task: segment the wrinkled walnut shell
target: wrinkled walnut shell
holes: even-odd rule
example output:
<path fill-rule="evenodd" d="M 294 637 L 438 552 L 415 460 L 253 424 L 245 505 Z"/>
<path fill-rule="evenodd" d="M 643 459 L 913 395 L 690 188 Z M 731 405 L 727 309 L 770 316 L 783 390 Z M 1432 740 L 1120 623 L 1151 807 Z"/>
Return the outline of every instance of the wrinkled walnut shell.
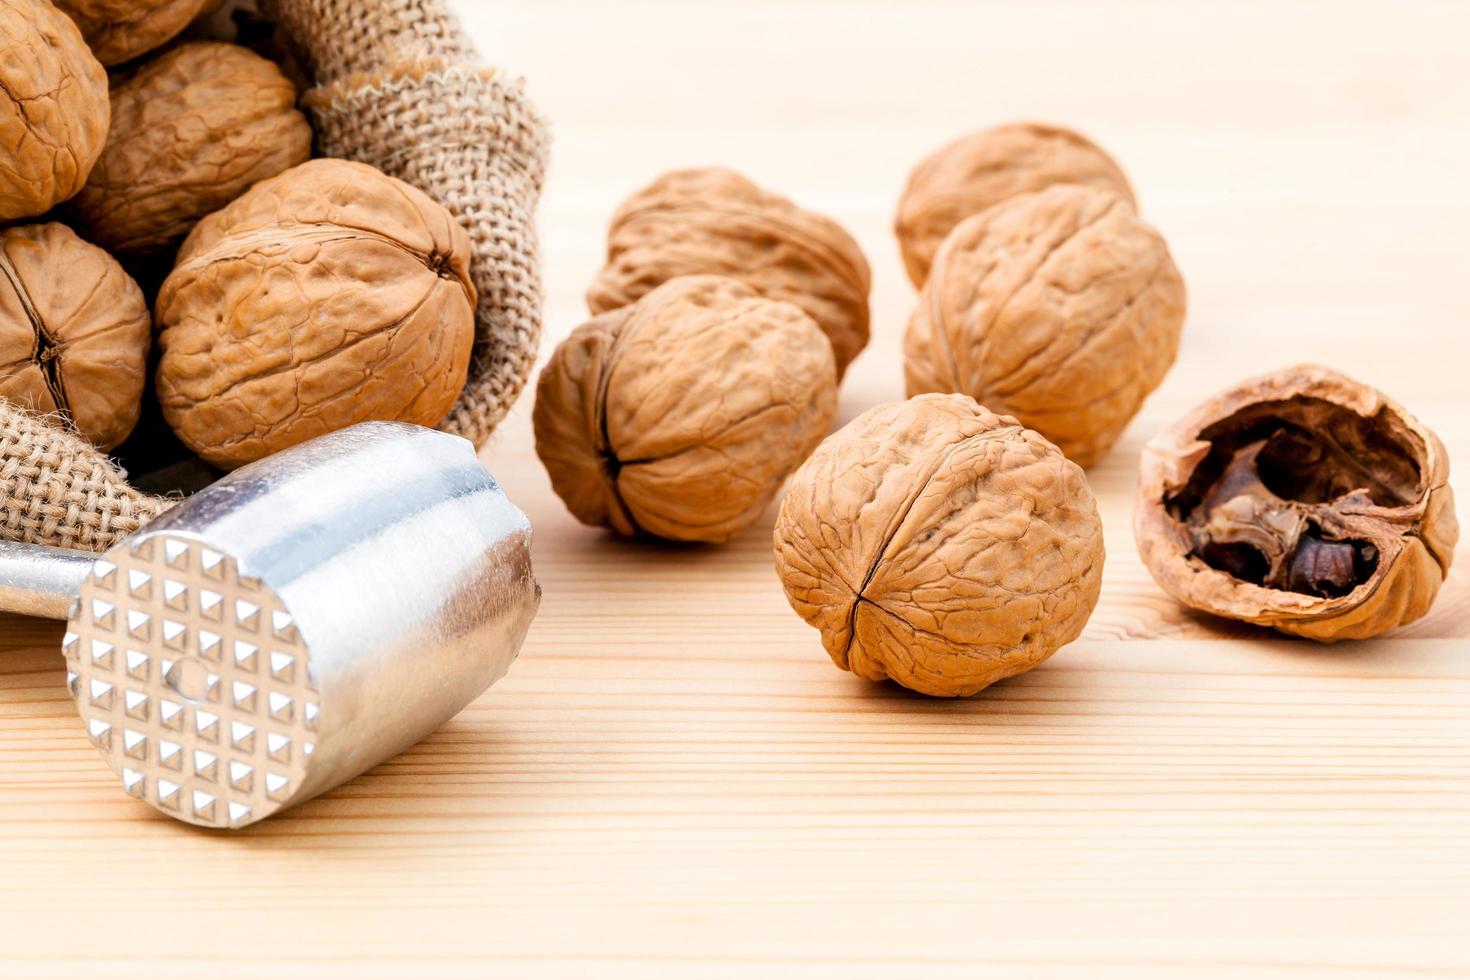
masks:
<path fill-rule="evenodd" d="M 163 44 L 177 35 L 207 7 L 215 4 L 218 0 L 53 0 L 58 7 L 72 17 L 99 61 L 106 66 L 121 64 Z"/>
<path fill-rule="evenodd" d="M 1077 185 L 1057 185 L 1040 192 L 1012 198 L 959 224 L 942 246 L 905 335 L 905 373 L 909 395 L 935 391 L 966 393 L 995 412 L 1011 415 L 1051 440 L 1071 459 L 1086 468 L 1104 456 L 1172 365 L 1178 348 L 1186 306 L 1185 286 L 1162 237 L 1138 217 L 1129 202 L 1113 193 Z"/>
<path fill-rule="evenodd" d="M 1458 534 L 1445 450 L 1437 437 L 1383 393 L 1322 366 L 1303 365 L 1250 379 L 1211 398 L 1149 444 L 1144 451 L 1135 526 L 1139 552 L 1156 581 L 1181 603 L 1202 611 L 1324 641 L 1374 636 L 1421 617 L 1430 607 L 1449 568 Z"/>
<path fill-rule="evenodd" d="M 672 279 L 634 304 L 597 317 L 576 329 L 554 352 L 539 379 L 533 416 L 537 451 L 559 496 L 580 521 L 628 535 L 645 533 L 673 540 L 715 542 L 727 541 L 761 517 L 785 478 L 829 430 L 835 415 L 836 383 L 832 350 L 811 318 L 793 304 L 766 299 L 735 280 L 710 275 Z"/>
<path fill-rule="evenodd" d="M 161 354 L 156 387 L 165 418 L 184 443 L 214 465 L 232 468 L 328 432 L 367 420 L 405 421 L 433 427 L 444 418 L 467 380 L 476 294 L 469 275 L 470 241 L 448 211 L 415 188 L 363 164 L 319 158 L 258 184 L 231 204 L 201 221 L 179 250 L 178 263 L 162 286 L 156 306 Z"/>
<path fill-rule="evenodd" d="M 1133 193 L 1122 170 L 1103 150 L 1078 133 L 1064 128 L 1034 123 L 1013 123 L 969 134 L 936 151 L 913 170 L 901 198 L 895 226 L 907 272 L 915 286 L 923 286 L 938 248 L 953 228 L 963 220 L 1009 198 L 1060 183 L 1080 184 L 1114 192 L 1134 203 Z"/>
<path fill-rule="evenodd" d="M 868 341 L 870 271 L 857 243 L 839 225 L 757 185 L 727 168 L 706 168 L 668 172 L 627 200 L 616 213 L 609 232 L 607 262 L 588 291 L 588 304 L 594 315 L 628 305 L 668 279 L 684 275 L 711 274 L 735 278 L 768 298 L 791 302 L 807 312 L 827 336 L 834 350 L 839 378 Z"/>
<path fill-rule="evenodd" d="M 890 678 L 916 691 L 937 696 L 969 696 L 995 682 L 1031 669 L 1079 636 L 1098 599 L 1105 551 L 1095 501 L 1081 470 L 1041 436 L 961 395 L 927 395 L 869 410 L 822 443 L 794 477 L 781 504 L 774 536 L 776 568 L 793 609 L 821 632 L 823 644 L 837 666 L 871 680 Z"/>
<path fill-rule="evenodd" d="M 82 187 L 103 148 L 109 125 L 108 79 L 104 68 L 90 51 L 73 21 L 45 0 L 0 0 L 0 222 L 38 215 L 73 196 Z"/>
<path fill-rule="evenodd" d="M 111 255 L 84 241 L 60 223 L 9 228 L 0 234 L 0 398 L 33 412 L 62 415 L 95 446 L 106 451 L 121 443 L 138 421 L 152 335 L 151 319 L 143 293 Z"/>
<path fill-rule="evenodd" d="M 304 116 L 295 107 L 296 89 L 273 63 L 238 45 L 210 42 L 183 44 L 144 65 L 112 90 L 112 127 L 104 152 L 71 208 L 87 238 L 116 253 L 149 254 L 171 250 L 202 217 L 228 204 L 257 182 L 305 161 L 310 156 L 312 133 Z"/>

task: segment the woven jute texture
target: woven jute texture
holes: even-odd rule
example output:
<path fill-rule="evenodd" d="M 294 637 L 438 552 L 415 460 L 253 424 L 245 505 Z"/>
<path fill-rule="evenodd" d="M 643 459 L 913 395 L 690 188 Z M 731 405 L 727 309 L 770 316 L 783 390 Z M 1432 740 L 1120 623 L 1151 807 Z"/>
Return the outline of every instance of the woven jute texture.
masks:
<path fill-rule="evenodd" d="M 51 421 L 25 413 L 0 399 L 0 539 L 95 551 L 105 550 L 132 533 L 170 504 L 169 500 L 140 493 L 127 483 L 126 475 L 86 441 Z"/>
<path fill-rule="evenodd" d="M 480 64 L 474 48 L 444 0 L 260 0 L 260 12 L 273 21 L 314 83 L 301 100 L 315 127 L 319 155 L 363 161 L 420 188 L 449 209 L 469 233 L 474 249 L 472 273 L 479 295 L 472 362 L 467 386 L 441 427 L 482 446 L 523 389 L 536 357 L 540 334 L 541 287 L 534 213 L 541 191 L 548 144 L 544 122 L 527 100 L 521 82 Z M 102 551 L 167 507 L 170 501 L 141 493 L 129 485 L 123 472 L 54 419 L 43 420 L 0 401 L 0 538 Z"/>

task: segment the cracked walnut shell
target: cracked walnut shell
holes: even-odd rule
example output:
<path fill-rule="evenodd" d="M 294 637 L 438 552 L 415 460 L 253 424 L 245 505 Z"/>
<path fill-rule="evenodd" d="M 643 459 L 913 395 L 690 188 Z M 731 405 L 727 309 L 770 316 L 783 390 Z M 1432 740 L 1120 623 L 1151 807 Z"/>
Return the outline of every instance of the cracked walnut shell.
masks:
<path fill-rule="evenodd" d="M 312 133 L 304 115 L 295 108 L 296 89 L 273 63 L 238 45 L 212 42 L 185 43 L 150 61 L 113 88 L 112 127 L 103 153 L 71 207 L 83 232 L 92 240 L 115 253 L 160 253 L 174 247 L 202 217 L 228 204 L 255 183 L 303 162 L 310 156 Z"/>
<path fill-rule="evenodd" d="M 904 346 L 908 395 L 934 391 L 966 393 L 996 412 L 1011 415 L 1048 438 L 1080 466 L 1090 466 L 1107 453 L 1152 390 L 1164 379 L 1176 356 L 1185 313 L 1185 286 L 1162 237 L 1136 215 L 1129 201 L 1113 193 L 1077 185 L 1057 185 L 1043 191 L 1013 198 L 962 222 L 943 243 L 907 330 Z"/>
<path fill-rule="evenodd" d="M 143 292 L 108 253 L 84 241 L 62 223 L 7 228 L 0 235 L 0 398 L 33 412 L 61 415 L 98 448 L 108 451 L 123 441 L 139 420 L 153 328 Z"/>
<path fill-rule="evenodd" d="M 856 242 L 834 221 L 799 207 L 786 198 L 763 189 L 736 172 L 720 167 L 668 172 L 631 197 L 618 209 L 609 231 L 607 262 L 588 291 L 588 306 L 595 315 L 630 304 L 666 280 L 683 275 L 712 274 L 736 278 L 767 298 L 789 301 L 807 312 L 832 342 L 839 378 L 868 342 L 870 270 Z"/>
<path fill-rule="evenodd" d="M 103 148 L 109 125 L 108 80 L 104 69 L 86 45 L 74 22 L 47 0 L 0 0 L 0 222 L 36 216 L 78 193 Z"/>
<path fill-rule="evenodd" d="M 1247 380 L 1213 397 L 1146 446 L 1143 456 L 1134 530 L 1140 554 L 1156 581 L 1178 601 L 1195 609 L 1323 641 L 1371 637 L 1419 618 L 1429 609 L 1450 566 L 1458 535 L 1445 449 L 1434 434 L 1381 392 L 1322 366 L 1303 365 Z"/>
<path fill-rule="evenodd" d="M 931 394 L 869 410 L 822 443 L 794 477 L 781 504 L 774 535 L 776 569 L 795 612 L 821 632 L 823 645 L 837 666 L 873 681 L 889 678 L 913 690 L 936 696 L 969 696 L 998 681 L 1033 668 L 1080 635 L 1098 599 L 1105 551 L 1095 501 L 1081 470 L 1040 435 L 986 409 L 967 396 Z"/>
<path fill-rule="evenodd" d="M 643 533 L 681 541 L 725 542 L 763 515 L 784 480 L 830 428 L 835 415 L 836 381 L 832 351 L 812 319 L 792 304 L 763 298 L 736 280 L 712 275 L 675 278 L 631 305 L 602 315 L 577 328 L 556 350 L 539 378 L 533 417 L 537 451 L 559 496 L 580 521 L 628 535 Z"/>
<path fill-rule="evenodd" d="M 1080 184 L 1114 192 L 1134 204 L 1133 193 L 1121 168 L 1100 148 L 1079 133 L 1060 127 L 1033 123 L 1012 123 L 969 134 L 934 152 L 914 169 L 903 192 L 895 225 L 905 265 L 913 284 L 923 287 L 935 255 L 943 240 L 961 221 L 1011 197 L 1061 183 Z"/>
<path fill-rule="evenodd" d="M 467 380 L 476 293 L 469 274 L 470 241 L 446 209 L 415 188 L 364 164 L 318 158 L 260 183 L 225 208 L 201 220 L 180 249 L 176 267 L 162 285 L 156 306 L 161 354 L 156 387 L 165 418 L 184 443 L 212 464 L 230 469 L 314 437 L 368 420 L 404 421 L 432 427 L 443 420 Z"/>
<path fill-rule="evenodd" d="M 55 0 L 57 6 L 73 18 L 99 61 L 107 67 L 123 63 L 163 44 L 177 35 L 207 7 L 217 0 Z"/>

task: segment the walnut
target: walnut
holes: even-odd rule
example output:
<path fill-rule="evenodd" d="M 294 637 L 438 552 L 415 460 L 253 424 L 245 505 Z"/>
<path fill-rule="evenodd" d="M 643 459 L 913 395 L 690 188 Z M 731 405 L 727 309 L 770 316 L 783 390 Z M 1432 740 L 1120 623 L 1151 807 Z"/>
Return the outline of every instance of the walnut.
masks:
<path fill-rule="evenodd" d="M 286 170 L 310 157 L 312 133 L 304 116 L 295 107 L 295 88 L 273 63 L 239 46 L 201 41 L 182 45 L 149 62 L 114 88 L 112 95 L 112 127 L 104 152 L 72 206 L 80 228 L 93 241 L 117 253 L 157 253 L 172 249 L 204 215 L 225 206 L 256 182 Z"/>
<path fill-rule="evenodd" d="M 224 209 L 202 219 L 181 247 L 177 265 L 163 284 L 156 304 L 161 359 L 157 373 L 157 392 L 166 419 L 184 443 L 211 463 L 229 469 L 327 432 L 366 420 L 401 420 L 433 427 L 446 416 L 467 379 L 476 295 L 469 273 L 470 239 L 447 210 L 420 191 L 365 164 L 319 158 L 261 182 Z"/>
<path fill-rule="evenodd" d="M 178 34 L 206 8 L 213 5 L 217 0 L 54 0 L 57 6 L 72 17 L 101 64 L 112 66 L 128 61 L 163 44 Z"/>
<path fill-rule="evenodd" d="M 89 50 L 75 24 L 46 0 L 0 0 L 0 222 L 38 215 L 78 193 L 103 148 L 109 125 L 108 83 L 105 70 Z"/>
<path fill-rule="evenodd" d="M 1098 599 L 1104 558 L 1102 529 L 1092 494 L 1081 471 L 1044 438 L 1010 418 L 995 415 L 964 395 L 930 395 L 870 409 L 825 441 L 795 475 L 781 505 L 774 535 L 776 569 L 794 610 L 821 633 L 823 644 L 837 666 L 871 680 L 890 678 L 916 691 L 937 696 L 969 696 L 997 681 L 1030 670 L 1080 634 Z"/>
<path fill-rule="evenodd" d="M 60 223 L 7 228 L 0 235 L 0 398 L 35 412 L 62 414 L 86 438 L 104 451 L 120 444 L 138 422 L 153 328 L 143 293 L 117 262 L 103 250 L 84 241 Z"/>
<path fill-rule="evenodd" d="M 908 393 L 948 391 L 967 393 L 996 412 L 1012 415 L 1056 443 L 1069 458 L 1090 467 L 1108 451 L 1149 394 L 1160 383 L 1175 359 L 1185 311 L 1185 287 L 1160 234 L 1139 219 L 1127 200 L 1111 192 L 1075 185 L 1057 185 L 1040 192 L 1014 197 L 959 224 L 942 246 L 905 336 L 905 369 Z"/>
<path fill-rule="evenodd" d="M 720 542 L 732 538 L 763 514 L 785 478 L 829 429 L 835 416 L 836 378 L 832 352 L 815 323 L 795 305 L 761 297 L 741 283 L 721 276 L 673 278 L 632 305 L 601 315 L 578 328 L 556 350 L 540 376 L 533 416 L 537 450 L 556 491 L 579 521 L 629 535 L 644 533 L 674 540 Z"/>
<path fill-rule="evenodd" d="M 721 167 L 668 172 L 627 200 L 616 213 L 609 232 L 607 263 L 588 291 L 588 305 L 594 314 L 626 306 L 667 280 L 681 275 L 712 274 L 734 277 L 768 298 L 792 302 L 807 312 L 832 342 L 839 378 L 868 341 L 870 272 L 858 245 L 838 224 L 761 188 L 739 174 Z"/>
<path fill-rule="evenodd" d="M 935 253 L 951 230 L 963 220 L 1017 194 L 1042 190 L 1056 183 L 1077 183 L 1115 192 L 1134 204 L 1133 194 L 1123 171 L 1103 150 L 1076 132 L 1059 127 L 1033 123 L 1013 123 L 969 134 L 943 147 L 920 163 L 912 172 L 900 202 L 895 229 L 909 276 L 917 287 L 926 281 Z"/>
<path fill-rule="evenodd" d="M 1381 392 L 1322 366 L 1303 365 L 1248 380 L 1214 396 L 1146 446 L 1134 528 L 1140 553 L 1156 581 L 1177 600 L 1195 609 L 1323 641 L 1374 636 L 1418 618 L 1429 609 L 1450 566 L 1458 534 L 1445 449 L 1434 434 Z"/>

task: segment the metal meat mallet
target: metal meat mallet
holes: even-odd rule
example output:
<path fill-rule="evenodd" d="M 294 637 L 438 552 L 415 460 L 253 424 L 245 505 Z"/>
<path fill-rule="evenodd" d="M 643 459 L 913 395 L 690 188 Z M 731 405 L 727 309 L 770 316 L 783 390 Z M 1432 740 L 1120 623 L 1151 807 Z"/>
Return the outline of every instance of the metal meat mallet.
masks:
<path fill-rule="evenodd" d="M 237 470 L 153 520 L 140 533 L 100 555 L 0 542 L 0 609 L 70 620 L 64 643 L 69 685 L 90 738 L 120 777 L 126 792 L 179 819 L 208 827 L 240 828 L 325 792 L 421 740 L 504 675 L 518 651 L 541 598 L 529 561 L 530 524 L 485 471 L 466 440 L 406 424 L 366 423 L 307 443 Z"/>

